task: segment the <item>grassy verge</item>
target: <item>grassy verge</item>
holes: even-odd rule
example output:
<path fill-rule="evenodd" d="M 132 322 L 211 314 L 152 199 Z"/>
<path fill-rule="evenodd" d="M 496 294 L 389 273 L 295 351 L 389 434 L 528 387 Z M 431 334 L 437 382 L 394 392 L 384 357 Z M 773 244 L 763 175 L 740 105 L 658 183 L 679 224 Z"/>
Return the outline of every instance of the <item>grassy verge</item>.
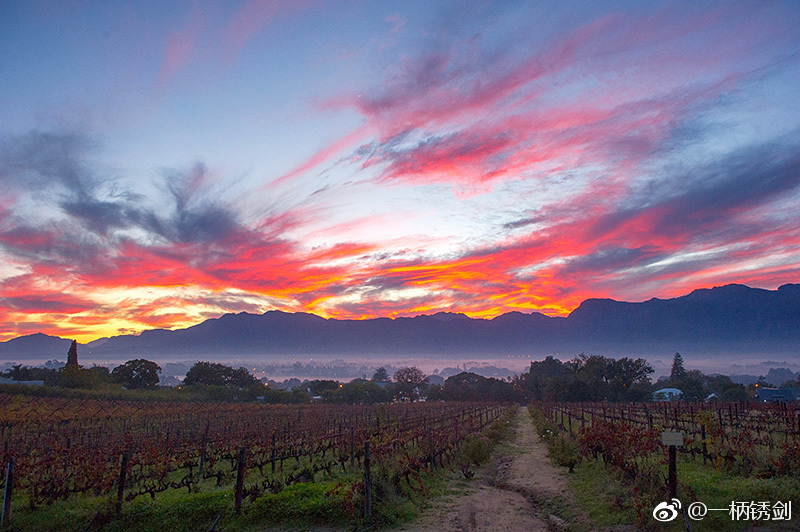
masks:
<path fill-rule="evenodd" d="M 767 501 L 771 503 L 792 501 L 793 519 L 789 521 L 766 521 L 732 520 L 730 513 L 719 511 L 709 511 L 701 521 L 689 520 L 692 532 L 737 532 L 751 529 L 755 524 L 761 531 L 798 530 L 800 523 L 796 510 L 800 504 L 800 483 L 797 479 L 786 477 L 769 479 L 735 476 L 698 463 L 679 461 L 677 470 L 680 487 L 677 497 L 687 505 L 694 499 L 703 503 L 709 508 L 729 508 L 732 501 Z M 576 503 L 596 527 L 603 528 L 635 523 L 636 494 L 630 489 L 630 483 L 620 475 L 607 469 L 600 460 L 589 459 L 581 462 L 575 469 L 575 474 L 570 477 L 570 486 L 575 495 Z M 677 531 L 686 530 L 683 516 L 673 522 L 661 524 L 652 519 L 650 530 Z M 693 496 L 687 488 L 694 492 Z"/>
<path fill-rule="evenodd" d="M 680 483 L 690 487 L 695 492 L 697 500 L 703 502 L 709 508 L 729 508 L 732 502 L 751 502 L 766 501 L 772 504 L 780 501 L 785 502 L 792 501 L 793 517 L 792 521 L 759 521 L 754 524 L 768 526 L 773 530 L 800 530 L 800 481 L 797 477 L 783 476 L 772 478 L 762 478 L 734 475 L 710 466 L 704 466 L 699 462 L 684 461 L 678 463 L 677 474 Z M 701 526 L 693 527 L 694 531 L 736 531 L 749 529 L 750 521 L 732 521 L 730 513 L 718 511 L 709 511 Z"/>
<path fill-rule="evenodd" d="M 24 508 L 13 508 L 11 525 L 3 531 L 51 531 L 102 530 L 106 532 L 116 532 L 126 530 L 134 530 L 159 532 L 208 530 L 218 515 L 228 516 L 232 511 L 233 497 L 231 491 L 221 491 L 189 494 L 183 491 L 161 493 L 154 499 L 142 497 L 125 504 L 119 517 L 114 514 L 114 506 L 110 498 L 77 496 L 32 511 Z"/>

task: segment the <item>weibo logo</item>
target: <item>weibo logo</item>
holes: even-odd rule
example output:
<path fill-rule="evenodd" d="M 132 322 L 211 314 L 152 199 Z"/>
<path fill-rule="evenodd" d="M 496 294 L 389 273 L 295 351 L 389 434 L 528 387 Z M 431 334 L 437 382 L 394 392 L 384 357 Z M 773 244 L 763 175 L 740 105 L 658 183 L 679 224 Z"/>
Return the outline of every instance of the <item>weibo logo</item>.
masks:
<path fill-rule="evenodd" d="M 657 521 L 664 522 L 668 522 L 674 520 L 678 515 L 678 510 L 682 507 L 681 503 L 678 499 L 674 498 L 669 502 L 664 501 L 658 504 L 653 511 L 653 516 Z"/>

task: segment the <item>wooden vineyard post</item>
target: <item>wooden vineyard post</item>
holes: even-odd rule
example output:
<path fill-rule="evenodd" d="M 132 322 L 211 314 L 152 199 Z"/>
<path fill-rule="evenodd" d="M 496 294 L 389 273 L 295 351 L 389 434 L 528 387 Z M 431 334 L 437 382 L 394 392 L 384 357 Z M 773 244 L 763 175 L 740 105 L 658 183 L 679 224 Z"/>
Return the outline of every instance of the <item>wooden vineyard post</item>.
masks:
<path fill-rule="evenodd" d="M 350 465 L 353 469 L 355 461 L 355 445 L 354 432 L 354 428 L 352 425 L 350 428 Z"/>
<path fill-rule="evenodd" d="M 115 507 L 115 511 L 118 516 L 121 512 L 121 510 L 126 480 L 126 474 L 130 451 L 126 449 L 122 454 L 118 482 L 117 499 Z"/>
<path fill-rule="evenodd" d="M 210 426 L 210 421 L 207 420 L 204 432 L 202 437 L 201 444 L 201 451 L 199 465 L 199 475 L 202 480 L 204 473 L 204 469 L 206 458 L 206 453 L 208 434 Z"/>
<path fill-rule="evenodd" d="M 247 448 L 243 446 L 239 450 L 237 465 L 237 476 L 235 490 L 235 505 L 234 509 L 236 515 L 241 515 L 241 510 L 244 482 L 246 470 L 246 464 Z"/>
<path fill-rule="evenodd" d="M 434 450 L 432 436 L 432 431 L 429 427 L 427 434 L 429 453 L 430 451 L 429 464 L 430 470 L 433 471 L 436 467 Z"/>
<path fill-rule="evenodd" d="M 677 497 L 677 477 L 676 462 L 677 446 L 683 446 L 683 436 L 682 432 L 668 431 L 664 431 L 661 435 L 661 440 L 662 444 L 668 446 L 668 501 Z"/>
<path fill-rule="evenodd" d="M 273 431 L 271 439 L 271 456 L 270 460 L 271 466 L 271 471 L 274 477 L 275 472 L 276 450 L 276 433 Z"/>
<path fill-rule="evenodd" d="M 364 506 L 364 511 L 365 519 L 369 520 L 371 516 L 372 496 L 372 489 L 370 465 L 370 448 L 369 441 L 366 440 L 364 450 L 364 493 L 365 497 Z"/>
<path fill-rule="evenodd" d="M 677 483 L 676 460 L 676 446 L 671 444 L 668 448 L 668 500 L 671 500 L 677 496 Z"/>
<path fill-rule="evenodd" d="M 2 509 L 2 513 L 0 515 L 0 526 L 7 524 L 10 520 L 10 513 L 13 490 L 13 485 L 14 477 L 13 479 L 14 458 L 11 456 L 7 465 Z"/>
<path fill-rule="evenodd" d="M 707 462 L 708 456 L 707 450 L 706 437 L 705 424 L 701 423 L 701 434 L 702 448 L 703 462 L 704 466 Z"/>

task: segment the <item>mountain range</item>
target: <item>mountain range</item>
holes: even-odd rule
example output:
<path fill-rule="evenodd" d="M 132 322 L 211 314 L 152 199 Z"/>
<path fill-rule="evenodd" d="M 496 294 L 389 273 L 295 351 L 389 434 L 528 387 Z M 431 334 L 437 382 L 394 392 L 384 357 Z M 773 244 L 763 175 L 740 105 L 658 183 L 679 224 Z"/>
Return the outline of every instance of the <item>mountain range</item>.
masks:
<path fill-rule="evenodd" d="M 800 355 L 800 284 L 786 284 L 775 290 L 756 289 L 741 285 L 732 285 L 696 290 L 685 296 L 669 299 L 652 299 L 642 302 L 622 302 L 609 299 L 588 299 L 566 317 L 551 317 L 538 313 L 509 312 L 491 319 L 475 319 L 462 314 L 444 312 L 413 317 L 354 320 L 326 319 L 312 314 L 269 311 L 263 314 L 227 314 L 184 329 L 171 330 L 157 329 L 145 331 L 138 335 L 124 335 L 101 339 L 78 346 L 83 360 L 186 357 L 218 360 L 242 357 L 328 355 L 342 356 L 441 355 L 457 356 L 494 355 L 541 355 L 558 352 L 573 355 L 579 353 L 636 356 L 657 352 L 666 355 L 676 352 L 781 354 L 793 356 Z M 34 333 L 0 343 L 0 361 L 65 358 L 71 340 Z"/>

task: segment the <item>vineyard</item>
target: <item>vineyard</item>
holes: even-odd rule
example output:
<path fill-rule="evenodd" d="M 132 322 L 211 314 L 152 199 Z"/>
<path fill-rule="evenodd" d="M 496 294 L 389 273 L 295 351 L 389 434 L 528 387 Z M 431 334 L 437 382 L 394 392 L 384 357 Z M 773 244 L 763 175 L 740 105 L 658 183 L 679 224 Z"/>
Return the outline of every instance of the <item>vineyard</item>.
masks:
<path fill-rule="evenodd" d="M 25 518 L 57 508 L 57 513 L 85 501 L 100 501 L 79 517 L 50 530 L 131 530 L 149 501 L 195 500 L 188 527 L 163 526 L 164 530 L 214 529 L 215 517 L 229 530 L 250 522 L 281 524 L 274 516 L 315 516 L 325 522 L 370 527 L 388 522 L 377 516 L 402 493 L 426 497 L 437 470 L 456 472 L 459 466 L 465 478 L 472 478 L 471 467 L 486 459 L 497 432 L 505 427 L 515 409 L 490 403 L 410 403 L 367 406 L 326 405 L 267 405 L 248 403 L 185 403 L 53 398 L 0 394 L 0 466 L 11 475 L 0 477 L 0 489 L 13 493 L 12 530 L 38 529 L 30 525 L 14 528 L 14 516 Z M 538 403 L 528 407 L 541 436 L 548 442 L 553 461 L 572 470 L 593 463 L 586 471 L 606 484 L 592 492 L 604 491 L 613 476 L 632 494 L 629 502 L 617 494 L 610 504 L 633 507 L 626 521 L 644 530 L 653 529 L 652 508 L 665 499 L 667 451 L 661 440 L 662 431 L 681 431 L 684 440 L 679 452 L 682 473 L 677 478 L 677 496 L 688 503 L 708 497 L 707 478 L 746 479 L 761 482 L 754 491 L 746 482 L 720 498 L 727 505 L 738 496 L 776 502 L 797 500 L 800 493 L 800 409 L 796 405 L 729 403 Z M 738 530 L 721 514 L 695 530 Z M 172 501 L 161 504 L 172 511 Z"/>
<path fill-rule="evenodd" d="M 643 452 L 660 448 L 660 433 L 665 430 L 683 432 L 685 442 L 680 452 L 721 465 L 727 465 L 748 474 L 757 469 L 776 474 L 800 473 L 800 409 L 796 405 L 721 403 L 714 405 L 698 403 L 564 403 L 543 405 L 544 412 L 552 421 L 571 434 L 580 435 L 585 445 L 594 453 L 618 454 L 617 461 L 623 460 L 627 448 L 634 447 Z"/>
<path fill-rule="evenodd" d="M 751 500 L 791 501 L 800 491 L 797 481 L 800 471 L 800 409 L 795 405 L 775 404 L 719 403 L 541 403 L 531 407 L 531 412 L 543 436 L 549 441 L 553 458 L 561 465 L 573 469 L 583 460 L 600 461 L 632 487 L 636 523 L 642 530 L 653 527 L 652 510 L 657 503 L 667 498 L 667 448 L 661 441 L 662 431 L 681 432 L 684 444 L 678 449 L 684 464 L 692 464 L 690 470 L 699 473 L 700 478 L 716 476 L 716 470 L 730 479 L 744 478 L 766 482 L 771 480 L 783 488 L 768 494 L 761 493 L 734 492 L 731 496 Z M 685 501 L 698 501 L 697 486 L 678 477 L 678 497 Z M 790 516 L 775 514 L 774 522 Z"/>
<path fill-rule="evenodd" d="M 22 501 L 29 510 L 78 496 L 106 497 L 115 502 L 117 513 L 128 501 L 177 489 L 192 493 L 228 487 L 234 489 L 236 512 L 240 513 L 242 500 L 255 501 L 264 495 L 279 493 L 290 486 L 311 481 L 340 478 L 343 473 L 359 480 L 342 489 L 344 500 L 354 505 L 350 513 L 368 512 L 371 498 L 370 472 L 411 489 L 423 489 L 419 474 L 452 461 L 461 443 L 493 423 L 506 409 L 495 404 L 451 403 L 420 403 L 367 406 L 301 405 L 278 405 L 104 401 L 0 395 L 0 462 L 5 470 L 13 462 L 12 484 L 15 501 Z"/>

